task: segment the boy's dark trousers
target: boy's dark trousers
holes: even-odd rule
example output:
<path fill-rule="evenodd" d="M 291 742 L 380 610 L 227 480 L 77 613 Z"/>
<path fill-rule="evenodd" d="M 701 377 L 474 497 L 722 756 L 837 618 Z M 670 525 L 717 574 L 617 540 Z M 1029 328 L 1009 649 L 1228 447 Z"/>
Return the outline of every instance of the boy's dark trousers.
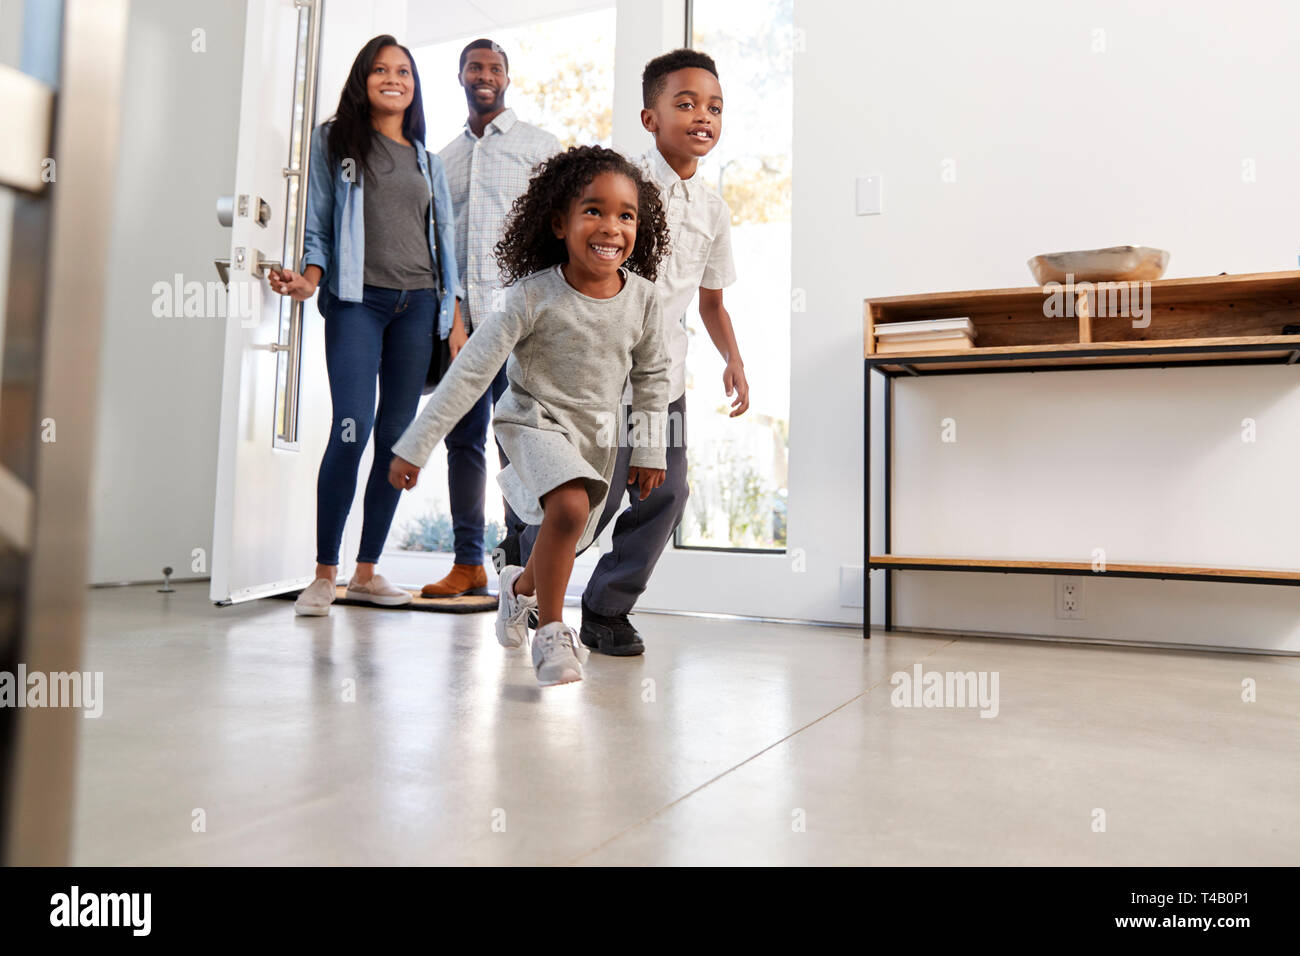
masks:
<path fill-rule="evenodd" d="M 685 394 L 669 405 L 667 464 L 665 481 L 643 501 L 638 500 L 639 488 L 627 484 L 632 448 L 627 438 L 620 444 L 611 485 L 597 529 L 597 537 L 616 515 L 611 550 L 601 556 L 583 595 L 583 604 L 591 611 L 604 616 L 617 616 L 629 612 L 644 591 L 656 564 L 684 513 L 689 491 L 687 479 L 685 400 Z M 539 530 L 537 526 L 527 526 L 520 536 L 522 562 L 526 563 Z M 624 422 L 630 418 L 630 407 L 624 406 Z M 625 498 L 629 505 L 624 511 Z"/>

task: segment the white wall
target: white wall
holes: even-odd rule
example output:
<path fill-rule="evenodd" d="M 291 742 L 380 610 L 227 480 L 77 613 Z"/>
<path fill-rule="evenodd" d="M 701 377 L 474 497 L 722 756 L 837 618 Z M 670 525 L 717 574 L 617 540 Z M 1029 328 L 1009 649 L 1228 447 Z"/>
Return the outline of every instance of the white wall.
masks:
<path fill-rule="evenodd" d="M 840 617 L 827 592 L 841 565 L 862 565 L 862 299 L 868 296 L 1032 284 L 1024 260 L 1038 252 L 1126 243 L 1148 243 L 1172 250 L 1170 277 L 1294 269 L 1300 185 L 1294 174 L 1300 143 L 1293 102 L 1300 66 L 1290 49 L 1300 30 L 1300 7 L 1280 0 L 1247 2 L 1230 9 L 1217 2 L 939 2 L 845 4 L 798 0 L 794 11 L 805 49 L 795 63 L 794 287 L 807 289 L 808 313 L 793 317 L 790 534 L 809 549 L 807 579 L 792 575 L 790 591 L 818 617 Z M 1300 471 L 1300 372 L 1293 368 L 1153 370 L 954 377 L 897 385 L 894 552 L 1085 560 L 1093 547 L 1107 547 L 1108 560 L 1300 567 L 1300 520 L 1287 495 Z M 1051 577 L 917 572 L 895 575 L 897 625 L 1300 650 L 1300 594 L 1294 588 L 1088 578 L 1085 621 L 1055 620 Z M 852 208 L 854 177 L 873 173 L 884 177 L 884 215 L 858 218 Z M 873 551 L 882 549 L 880 381 L 875 375 L 876 446 L 873 450 Z M 948 414 L 958 421 L 958 445 L 940 447 L 937 422 Z M 874 574 L 872 622 L 882 622 L 883 573 Z M 1256 445 L 1239 441 L 1243 416 L 1260 422 Z M 1243 160 L 1254 160 L 1256 182 L 1243 181 Z M 955 161 L 956 182 L 942 180 L 945 159 Z"/>
<path fill-rule="evenodd" d="M 212 258 L 228 255 L 230 234 L 215 219 L 215 199 L 232 191 L 244 25 L 244 4 L 183 0 L 136 0 L 131 4 L 118 181 L 102 349 L 93 495 L 95 514 L 89 575 L 93 583 L 159 579 L 163 565 L 173 566 L 177 578 L 204 576 L 191 570 L 191 551 L 200 547 L 210 556 L 224 322 L 218 318 L 154 318 L 152 285 L 181 273 L 186 281 L 217 280 Z M 192 30 L 205 29 L 206 52 L 192 52 Z"/>

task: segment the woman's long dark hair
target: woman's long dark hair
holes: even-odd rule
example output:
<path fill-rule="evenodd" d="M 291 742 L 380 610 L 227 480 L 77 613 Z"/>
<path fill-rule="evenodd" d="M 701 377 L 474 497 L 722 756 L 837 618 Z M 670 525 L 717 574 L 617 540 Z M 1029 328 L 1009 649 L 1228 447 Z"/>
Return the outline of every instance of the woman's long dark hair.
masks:
<path fill-rule="evenodd" d="M 413 81 L 413 99 L 403 116 L 402 133 L 409 140 L 424 143 L 426 131 L 420 80 L 414 59 L 409 50 L 390 35 L 379 35 L 367 42 L 355 59 L 341 94 L 337 111 L 330 121 L 329 152 L 331 166 L 338 166 L 347 158 L 353 159 L 359 168 L 366 170 L 372 145 L 373 129 L 368 91 L 368 79 L 379 51 L 386 46 L 394 46 L 402 50 L 410 62 Z"/>

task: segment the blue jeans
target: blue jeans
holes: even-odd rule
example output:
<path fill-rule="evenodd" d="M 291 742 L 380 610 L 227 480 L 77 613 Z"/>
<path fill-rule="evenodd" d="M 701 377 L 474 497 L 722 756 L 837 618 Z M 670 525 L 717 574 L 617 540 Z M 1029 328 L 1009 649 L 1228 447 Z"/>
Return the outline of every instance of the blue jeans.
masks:
<path fill-rule="evenodd" d="M 317 563 L 337 566 L 339 548 L 348 512 L 355 494 L 358 468 L 373 429 L 376 448 L 364 495 L 364 519 L 358 562 L 378 562 L 401 493 L 387 482 L 392 447 L 415 416 L 431 358 L 438 301 L 433 290 L 400 291 L 365 285 L 362 303 L 345 302 L 320 288 L 320 309 L 325 318 L 325 354 L 333 408 L 330 438 L 319 471 L 317 491 Z"/>
<path fill-rule="evenodd" d="M 495 404 L 508 386 L 504 364 L 495 377 L 490 387 L 449 433 L 445 440 L 448 473 L 449 501 L 453 526 L 455 560 L 457 564 L 479 565 L 483 563 L 485 550 L 486 444 L 488 427 Z M 522 524 L 509 506 L 505 504 L 506 532 Z M 503 469 L 508 463 L 507 457 L 497 442 L 498 462 Z"/>

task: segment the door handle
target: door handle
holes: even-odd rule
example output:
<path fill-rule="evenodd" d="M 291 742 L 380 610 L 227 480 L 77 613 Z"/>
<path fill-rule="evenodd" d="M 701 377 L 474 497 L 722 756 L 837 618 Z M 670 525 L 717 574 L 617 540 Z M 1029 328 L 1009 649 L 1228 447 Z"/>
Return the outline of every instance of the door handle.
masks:
<path fill-rule="evenodd" d="M 290 346 L 276 342 L 271 343 L 255 344 L 248 346 L 250 349 L 259 350 L 264 350 L 272 353 L 285 352 L 290 351 Z"/>
<path fill-rule="evenodd" d="M 301 271 L 303 264 L 311 137 L 316 111 L 323 0 L 292 0 L 298 11 L 297 48 L 294 65 L 294 91 L 288 164 L 282 168 L 285 183 L 284 238 L 281 255 L 288 265 Z M 272 351 L 285 351 L 284 374 L 277 377 L 275 447 L 297 448 L 303 312 L 303 303 L 289 298 L 287 304 L 282 303 L 279 340 L 288 344 Z"/>
<path fill-rule="evenodd" d="M 229 286 L 230 278 L 231 258 L 214 258 L 213 262 L 218 273 L 220 282 L 224 285 Z M 282 268 L 281 263 L 276 260 L 261 259 L 259 255 L 256 261 L 256 265 L 252 271 L 254 275 L 262 277 L 264 269 L 278 270 Z M 237 267 L 243 265 L 242 255 L 237 261 Z"/>
<path fill-rule="evenodd" d="M 282 265 L 279 260 L 273 260 L 264 258 L 259 250 L 252 248 L 252 262 L 248 270 L 253 276 L 264 277 L 264 269 L 282 270 Z M 247 259 L 245 247 L 235 247 L 233 265 L 236 270 L 243 270 Z"/>
<path fill-rule="evenodd" d="M 264 276 L 263 270 L 279 271 L 283 269 L 280 261 L 276 260 L 262 259 L 258 258 L 252 273 L 260 277 Z"/>

